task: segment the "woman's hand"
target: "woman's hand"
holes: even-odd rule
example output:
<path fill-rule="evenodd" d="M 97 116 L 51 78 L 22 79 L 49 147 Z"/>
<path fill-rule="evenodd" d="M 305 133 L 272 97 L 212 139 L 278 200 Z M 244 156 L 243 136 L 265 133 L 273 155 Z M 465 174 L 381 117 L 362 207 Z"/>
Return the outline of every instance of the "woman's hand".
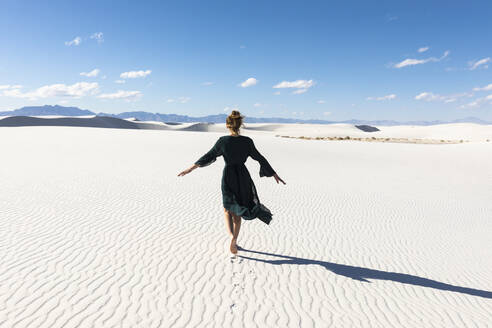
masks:
<path fill-rule="evenodd" d="M 198 165 L 194 164 L 194 165 L 187 169 L 179 173 L 178 176 L 183 176 L 191 172 L 196 168 L 199 167 Z"/>
<path fill-rule="evenodd" d="M 279 181 L 283 183 L 285 185 L 286 183 L 275 173 L 273 176 L 275 179 L 278 185 Z"/>

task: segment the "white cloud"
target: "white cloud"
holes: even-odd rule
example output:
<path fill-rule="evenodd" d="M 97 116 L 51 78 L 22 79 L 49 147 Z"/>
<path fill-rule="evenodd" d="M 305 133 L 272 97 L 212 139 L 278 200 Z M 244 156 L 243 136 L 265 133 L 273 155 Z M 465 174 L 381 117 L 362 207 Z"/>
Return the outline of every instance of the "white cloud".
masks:
<path fill-rule="evenodd" d="M 263 105 L 260 103 L 256 103 L 252 106 L 256 107 L 260 107 Z"/>
<path fill-rule="evenodd" d="M 90 36 L 90 39 L 94 39 L 99 43 L 105 42 L 104 41 L 103 33 L 101 32 L 96 32 L 94 33 Z"/>
<path fill-rule="evenodd" d="M 439 101 L 444 100 L 444 96 L 439 95 L 431 92 L 423 92 L 414 97 L 416 100 L 433 101 Z"/>
<path fill-rule="evenodd" d="M 117 92 L 104 94 L 99 95 L 98 98 L 105 99 L 116 99 L 133 100 L 141 97 L 142 93 L 139 91 L 128 91 L 118 90 Z"/>
<path fill-rule="evenodd" d="M 240 49 L 244 49 L 247 47 L 244 45 L 240 45 Z"/>
<path fill-rule="evenodd" d="M 66 41 L 65 44 L 67 46 L 71 46 L 73 45 L 78 46 L 82 41 L 81 37 L 78 36 L 76 37 L 72 40 L 70 41 Z"/>
<path fill-rule="evenodd" d="M 143 71 L 144 70 L 140 70 L 138 71 L 132 71 L 124 72 L 120 74 L 120 78 L 126 79 L 133 78 L 140 78 L 145 77 L 151 74 L 152 71 L 151 70 L 147 70 Z"/>
<path fill-rule="evenodd" d="M 177 98 L 171 98 L 167 99 L 167 102 L 170 103 L 186 103 L 190 101 L 192 99 L 189 97 L 179 97 Z"/>
<path fill-rule="evenodd" d="M 282 93 L 280 91 L 276 91 L 275 93 L 274 91 L 274 95 L 279 95 Z"/>
<path fill-rule="evenodd" d="M 81 72 L 80 74 L 81 76 L 92 77 L 96 77 L 100 72 L 100 70 L 96 68 L 96 69 L 93 70 L 89 72 Z"/>
<path fill-rule="evenodd" d="M 283 81 L 273 86 L 273 88 L 293 88 L 298 89 L 293 92 L 293 94 L 301 94 L 307 92 L 309 88 L 313 86 L 315 81 L 311 80 L 297 80 L 295 81 Z"/>
<path fill-rule="evenodd" d="M 118 84 L 123 84 L 127 82 L 124 80 L 115 80 L 114 82 Z"/>
<path fill-rule="evenodd" d="M 394 94 L 390 94 L 388 95 L 377 97 L 371 97 L 365 98 L 368 100 L 373 100 L 380 101 L 391 100 L 396 99 L 396 95 Z"/>
<path fill-rule="evenodd" d="M 331 112 L 323 112 L 323 115 L 327 116 L 331 115 Z"/>
<path fill-rule="evenodd" d="M 83 82 L 79 82 L 72 85 L 58 84 L 54 84 L 41 87 L 33 91 L 29 92 L 21 92 L 18 88 L 6 90 L 3 93 L 4 96 L 19 98 L 27 98 L 33 100 L 40 98 L 61 97 L 66 97 L 79 98 L 84 96 L 96 94 L 99 90 L 98 91 L 99 86 L 97 82 L 91 83 Z"/>
<path fill-rule="evenodd" d="M 451 51 L 445 51 L 443 55 L 439 58 L 432 57 L 425 59 L 406 59 L 399 63 L 393 65 L 394 68 L 402 68 L 407 66 L 411 66 L 420 64 L 424 64 L 430 62 L 438 62 L 442 60 L 448 56 L 450 52 Z"/>
<path fill-rule="evenodd" d="M 19 89 L 23 87 L 20 85 L 0 85 L 0 90 L 15 89 Z"/>
<path fill-rule="evenodd" d="M 248 79 L 241 83 L 240 86 L 244 88 L 252 86 L 257 84 L 258 83 L 257 79 L 253 78 L 248 78 Z"/>
<path fill-rule="evenodd" d="M 215 83 L 213 82 L 205 82 L 203 83 L 202 84 L 202 85 L 207 86 L 213 85 Z"/>
<path fill-rule="evenodd" d="M 427 45 L 426 47 L 422 47 L 418 49 L 418 52 L 421 53 L 425 52 L 430 49 L 429 48 Z"/>
<path fill-rule="evenodd" d="M 492 84 L 489 84 L 483 87 L 477 87 L 472 90 L 475 91 L 492 91 Z"/>
<path fill-rule="evenodd" d="M 486 69 L 488 68 L 488 64 L 491 60 L 491 58 L 489 57 L 475 61 L 471 61 L 469 62 L 470 70 L 474 70 L 478 68 Z"/>
<path fill-rule="evenodd" d="M 394 65 L 395 68 L 402 68 L 402 67 L 415 65 L 427 63 L 430 60 L 428 59 L 424 60 L 412 59 L 405 59 L 405 60 L 401 62 Z"/>
<path fill-rule="evenodd" d="M 477 101 L 473 101 L 469 103 L 468 104 L 462 105 L 459 107 L 464 109 L 467 108 L 472 108 L 477 107 L 481 104 Z"/>
<path fill-rule="evenodd" d="M 297 80 L 295 81 L 283 81 L 273 86 L 273 88 L 292 88 L 307 89 L 314 85 L 314 81 L 312 80 Z"/>
<path fill-rule="evenodd" d="M 398 20 L 398 16 L 393 15 L 389 14 L 386 14 L 386 21 L 389 22 L 393 21 Z"/>
<path fill-rule="evenodd" d="M 467 104 L 459 106 L 462 108 L 472 108 L 479 107 L 483 104 L 486 103 L 490 103 L 488 104 L 492 105 L 492 94 L 489 95 L 484 97 L 478 98 Z"/>
<path fill-rule="evenodd" d="M 318 100 L 317 103 L 320 104 L 324 104 L 325 102 L 325 100 Z"/>
<path fill-rule="evenodd" d="M 459 107 L 465 109 L 468 108 L 473 108 L 480 107 L 482 104 L 487 103 L 492 104 L 492 94 L 489 95 L 484 97 L 478 98 L 471 102 L 467 104 L 461 106 Z"/>
<path fill-rule="evenodd" d="M 446 103 L 456 102 L 459 98 L 466 97 L 470 97 L 473 95 L 470 93 L 464 93 L 448 95 L 443 95 L 435 94 L 431 92 L 423 92 L 414 97 L 417 100 L 421 100 L 430 102 L 431 101 L 438 101 Z"/>

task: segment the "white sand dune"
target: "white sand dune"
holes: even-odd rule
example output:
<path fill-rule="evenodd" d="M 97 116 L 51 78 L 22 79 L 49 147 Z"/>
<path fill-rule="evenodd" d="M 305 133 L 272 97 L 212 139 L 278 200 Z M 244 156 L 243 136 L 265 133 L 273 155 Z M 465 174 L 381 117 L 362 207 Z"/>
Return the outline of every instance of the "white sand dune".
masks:
<path fill-rule="evenodd" d="M 433 139 L 437 140 L 442 139 L 452 139 L 456 140 L 461 139 L 472 141 L 484 141 L 488 139 L 492 142 L 492 125 L 483 125 L 471 123 L 454 123 L 450 124 L 444 124 L 429 126 L 402 126 L 378 127 L 381 131 L 377 132 L 373 132 L 370 134 L 378 137 L 411 138 Z"/>
<path fill-rule="evenodd" d="M 13 116 L 11 117 L 6 117 L 0 120 L 0 127 L 15 127 L 38 126 L 49 126 L 72 127 L 94 127 L 101 128 L 124 129 L 146 129 L 163 130 L 168 128 L 164 125 L 152 124 L 141 122 L 134 122 L 127 120 L 117 118 L 100 116 L 86 117 L 60 117 L 50 118 L 30 116 Z"/>
<path fill-rule="evenodd" d="M 224 124 L 219 124 L 221 125 L 210 123 L 190 123 L 181 126 L 177 126 L 176 130 L 183 131 L 208 132 L 225 132 L 226 130 Z"/>
<path fill-rule="evenodd" d="M 365 132 L 349 124 L 248 124 L 246 131 L 252 130 L 257 131 L 267 131 L 276 134 L 300 137 L 298 136 L 315 137 L 343 137 L 348 136 L 352 137 L 401 138 L 407 138 L 412 139 L 416 138 L 425 139 L 434 139 L 436 140 L 445 139 L 477 141 L 485 141 L 488 139 L 492 141 L 492 125 L 483 125 L 471 123 L 453 123 L 428 126 L 413 126 L 409 125 L 401 126 L 375 126 L 381 131 L 373 132 Z"/>
<path fill-rule="evenodd" d="M 40 126 L 16 128 L 0 128 L 2 158 L 0 178 L 0 327 L 372 327 L 490 327 L 492 315 L 492 201 L 492 143 L 480 142 L 437 146 L 347 141 L 333 142 L 280 138 L 245 129 L 287 185 L 277 185 L 272 178 L 258 178 L 258 164 L 250 158 L 246 164 L 258 189 L 260 200 L 271 209 L 275 217 L 269 227 L 259 220 L 243 222 L 238 244 L 243 247 L 237 258 L 230 258 L 221 202 L 220 185 L 223 159 L 181 178 L 176 175 L 210 149 L 221 133 Z M 202 131 L 204 125 L 187 125 Z"/>
<path fill-rule="evenodd" d="M 280 124 L 258 123 L 247 123 L 244 128 L 245 133 L 253 135 L 279 135 L 293 137 L 337 137 L 366 138 L 370 137 L 381 138 L 402 138 L 411 139 L 467 141 L 474 142 L 492 141 L 492 125 L 483 125 L 471 123 L 462 123 L 444 124 L 429 126 L 376 126 L 381 131 L 373 132 L 365 132 L 350 124 Z M 72 117 L 47 116 L 41 117 L 16 116 L 0 118 L 0 127 L 43 126 L 71 126 L 130 129 L 148 129 L 182 131 L 228 133 L 225 124 L 201 123 L 167 123 L 152 121 L 137 121 L 133 118 L 123 119 L 102 116 Z"/>

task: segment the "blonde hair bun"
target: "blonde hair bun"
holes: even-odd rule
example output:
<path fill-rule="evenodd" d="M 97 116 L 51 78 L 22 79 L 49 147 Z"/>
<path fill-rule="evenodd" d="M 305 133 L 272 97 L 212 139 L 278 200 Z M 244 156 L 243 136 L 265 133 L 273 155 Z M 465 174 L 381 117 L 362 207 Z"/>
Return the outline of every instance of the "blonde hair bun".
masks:
<path fill-rule="evenodd" d="M 241 118 L 242 118 L 242 117 L 239 111 L 233 110 L 229 116 L 234 119 Z"/>
<path fill-rule="evenodd" d="M 239 132 L 240 127 L 243 126 L 243 118 L 244 118 L 240 113 L 240 112 L 236 110 L 232 110 L 231 114 L 227 116 L 226 121 L 226 127 L 232 131 L 238 134 Z"/>

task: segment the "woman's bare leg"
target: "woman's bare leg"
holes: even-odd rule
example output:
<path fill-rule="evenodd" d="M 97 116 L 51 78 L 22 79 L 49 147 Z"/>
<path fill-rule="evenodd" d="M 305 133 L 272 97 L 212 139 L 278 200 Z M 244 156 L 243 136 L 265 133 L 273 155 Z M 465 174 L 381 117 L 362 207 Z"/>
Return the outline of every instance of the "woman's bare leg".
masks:
<path fill-rule="evenodd" d="M 225 220 L 227 229 L 230 235 L 233 236 L 233 220 L 232 216 L 230 212 L 224 208 L 225 216 Z"/>
<path fill-rule="evenodd" d="M 230 249 L 231 253 L 236 254 L 237 252 L 237 239 L 240 231 L 241 223 L 241 217 L 236 215 L 232 214 L 233 218 L 233 222 L 234 224 L 233 229 L 233 233 L 231 241 Z"/>

